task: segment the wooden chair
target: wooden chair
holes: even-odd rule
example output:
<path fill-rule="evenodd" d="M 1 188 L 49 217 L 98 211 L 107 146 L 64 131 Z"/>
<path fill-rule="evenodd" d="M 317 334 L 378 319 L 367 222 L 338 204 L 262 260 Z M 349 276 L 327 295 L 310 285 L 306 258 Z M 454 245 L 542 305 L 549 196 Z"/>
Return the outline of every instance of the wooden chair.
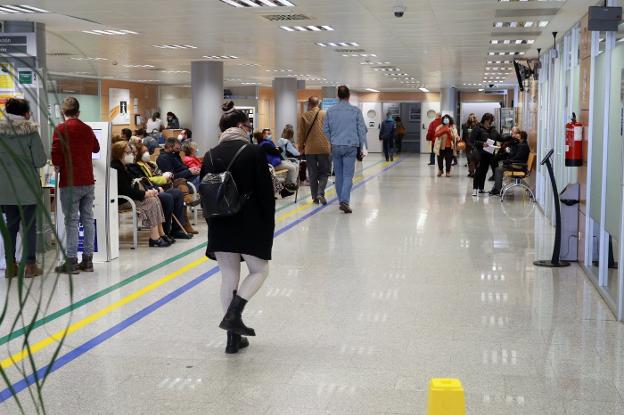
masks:
<path fill-rule="evenodd" d="M 510 190 L 519 187 L 524 189 L 530 196 L 533 201 L 535 201 L 535 197 L 534 193 L 525 180 L 530 176 L 536 165 L 537 156 L 536 153 L 531 152 L 526 164 L 522 163 L 515 163 L 510 166 L 515 170 L 505 171 L 504 173 L 504 177 L 512 179 L 501 189 L 501 203 L 503 203 L 506 195 Z"/>

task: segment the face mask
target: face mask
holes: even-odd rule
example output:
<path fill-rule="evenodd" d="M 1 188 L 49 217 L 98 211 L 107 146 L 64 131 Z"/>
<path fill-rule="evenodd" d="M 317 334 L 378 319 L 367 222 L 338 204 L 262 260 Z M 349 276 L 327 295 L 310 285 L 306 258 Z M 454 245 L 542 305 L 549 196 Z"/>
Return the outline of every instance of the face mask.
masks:
<path fill-rule="evenodd" d="M 269 141 L 272 141 L 273 139 L 272 135 L 268 135 L 265 139 Z"/>
<path fill-rule="evenodd" d="M 142 158 L 141 158 L 143 162 L 149 162 L 151 160 L 150 155 L 148 152 L 144 152 L 146 153 L 143 153 Z"/>
<path fill-rule="evenodd" d="M 184 136 L 180 134 L 180 136 L 179 134 L 177 138 L 178 140 L 179 141 L 183 141 L 185 137 Z"/>
<path fill-rule="evenodd" d="M 446 125 L 450 124 L 449 123 L 449 119 L 447 118 L 446 118 L 443 120 L 443 124 Z"/>
<path fill-rule="evenodd" d="M 134 163 L 134 155 L 132 154 L 128 154 L 124 155 L 124 160 L 123 158 L 124 164 L 130 164 Z"/>

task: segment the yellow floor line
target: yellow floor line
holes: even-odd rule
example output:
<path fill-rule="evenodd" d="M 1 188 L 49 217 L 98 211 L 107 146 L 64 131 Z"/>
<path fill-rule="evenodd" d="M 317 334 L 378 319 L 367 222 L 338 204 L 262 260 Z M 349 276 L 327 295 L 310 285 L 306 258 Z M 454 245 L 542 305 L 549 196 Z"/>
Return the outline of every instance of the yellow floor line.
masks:
<path fill-rule="evenodd" d="M 0 366 L 5 370 L 20 362 L 29 356 L 34 354 L 60 341 L 66 336 L 71 334 L 91 324 L 105 316 L 151 292 L 168 282 L 173 280 L 207 261 L 207 257 L 202 257 L 163 277 L 94 313 L 78 321 L 42 340 L 6 358 L 0 362 Z M 278 217 L 275 222 L 282 222 L 314 205 L 311 201 L 297 208 Z M 355 184 L 365 178 L 362 174 L 353 179 Z M 381 165 L 381 169 L 385 168 L 390 163 L 385 163 Z M 336 190 L 332 189 L 327 194 L 334 194 Z"/>

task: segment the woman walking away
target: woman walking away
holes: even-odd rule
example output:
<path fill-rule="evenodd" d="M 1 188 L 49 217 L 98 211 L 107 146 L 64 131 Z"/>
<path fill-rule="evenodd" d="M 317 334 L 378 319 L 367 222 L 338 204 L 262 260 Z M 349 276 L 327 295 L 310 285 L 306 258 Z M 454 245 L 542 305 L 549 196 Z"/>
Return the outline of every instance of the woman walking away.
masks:
<path fill-rule="evenodd" d="M 255 331 L 244 324 L 242 320 L 242 312 L 248 301 L 258 292 L 268 275 L 275 227 L 275 203 L 271 177 L 263 149 L 250 144 L 248 137 L 252 127 L 246 114 L 234 108 L 234 103 L 230 101 L 222 106 L 224 112 L 220 121 L 221 134 L 219 144 L 205 155 L 201 172 L 201 178 L 210 173 L 217 174 L 225 172 L 230 164 L 234 160 L 230 170 L 239 192 L 245 201 L 240 211 L 232 216 L 208 218 L 208 245 L 206 255 L 211 258 L 216 259 L 221 270 L 222 280 L 220 296 L 225 313 L 219 327 L 227 331 L 226 353 L 232 354 L 249 345 L 248 340 L 241 335 L 255 336 Z M 245 261 L 250 273 L 240 284 L 241 261 Z"/>
<path fill-rule="evenodd" d="M 493 154 L 493 147 L 492 142 L 500 141 L 500 136 L 494 125 L 494 117 L 490 112 L 483 115 L 481 122 L 473 131 L 471 136 L 471 140 L 474 144 L 475 148 L 479 151 L 479 163 L 473 179 L 473 196 L 477 197 L 481 193 L 486 193 L 484 187 Z"/>
<path fill-rule="evenodd" d="M 437 156 L 438 166 L 439 169 L 438 178 L 444 174 L 444 162 L 446 162 L 446 177 L 451 177 L 451 168 L 454 156 L 456 155 L 458 136 L 454 121 L 450 115 L 445 115 L 442 119 L 442 124 L 436 128 L 434 150 Z"/>
<path fill-rule="evenodd" d="M 475 170 L 478 163 L 478 149 L 475 149 L 475 147 L 471 137 L 473 130 L 477 127 L 478 121 L 475 114 L 471 113 L 468 117 L 467 122 L 462 125 L 462 139 L 466 145 L 465 152 L 467 159 L 467 165 L 469 172 L 467 177 L 474 177 Z"/>

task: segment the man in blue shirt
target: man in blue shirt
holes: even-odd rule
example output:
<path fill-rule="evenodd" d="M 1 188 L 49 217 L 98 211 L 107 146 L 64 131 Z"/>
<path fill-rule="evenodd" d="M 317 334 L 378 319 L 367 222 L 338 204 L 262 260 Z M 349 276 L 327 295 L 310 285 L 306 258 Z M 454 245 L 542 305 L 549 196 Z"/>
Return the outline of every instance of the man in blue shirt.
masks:
<path fill-rule="evenodd" d="M 350 93 L 349 88 L 345 85 L 338 87 L 337 95 L 340 101 L 328 110 L 324 122 L 323 129 L 324 133 L 330 140 L 332 147 L 332 156 L 336 179 L 336 189 L 340 204 L 340 209 L 345 213 L 352 213 L 350 206 L 350 194 L 352 190 L 356 159 L 359 151 L 366 155 L 367 140 L 366 142 L 367 129 L 362 112 L 356 107 L 349 103 Z"/>

